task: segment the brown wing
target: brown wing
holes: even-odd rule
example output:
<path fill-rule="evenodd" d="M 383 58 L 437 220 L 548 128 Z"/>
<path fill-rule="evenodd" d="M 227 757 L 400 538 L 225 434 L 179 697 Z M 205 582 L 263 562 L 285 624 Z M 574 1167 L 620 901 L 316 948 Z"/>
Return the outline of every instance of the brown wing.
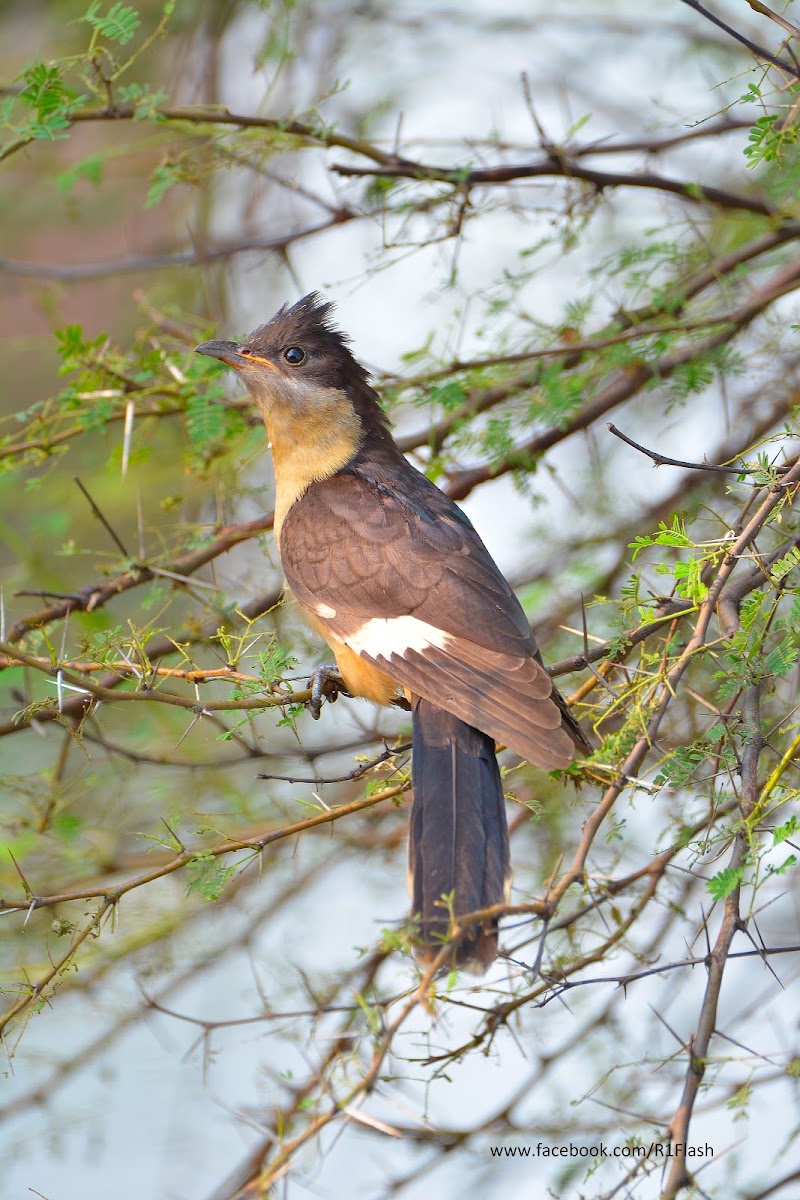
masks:
<path fill-rule="evenodd" d="M 540 662 L 534 639 L 517 599 L 462 511 L 403 459 L 395 469 L 377 469 L 359 463 L 315 484 L 289 509 L 281 535 L 281 560 L 290 588 L 332 634 L 408 689 L 511 747 L 526 759 L 549 768 L 568 765 L 583 734 L 559 706 L 553 684 Z"/>

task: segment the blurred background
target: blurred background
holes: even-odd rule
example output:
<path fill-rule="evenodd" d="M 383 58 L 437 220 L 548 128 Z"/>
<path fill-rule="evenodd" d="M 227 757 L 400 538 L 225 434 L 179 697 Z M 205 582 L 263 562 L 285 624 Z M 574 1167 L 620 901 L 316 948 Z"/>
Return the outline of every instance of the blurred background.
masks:
<path fill-rule="evenodd" d="M 743 0 L 714 3 L 726 31 L 680 0 L 411 2 L 117 3 L 0 4 L 0 435 L 0 768 L 2 1053 L 0 1196 L 202 1198 L 451 1196 L 790 1196 L 797 1187 L 797 771 L 797 524 L 790 502 L 768 517 L 734 577 L 745 582 L 679 684 L 634 772 L 629 757 L 653 719 L 661 680 L 679 660 L 728 547 L 764 501 L 772 467 L 796 459 L 798 222 L 794 4 L 765 15 Z M 598 748 L 590 763 L 553 777 L 505 757 L 515 879 L 502 957 L 485 978 L 443 978 L 425 1005 L 403 927 L 408 776 L 407 719 L 343 697 L 315 724 L 302 706 L 306 679 L 323 649 L 280 605 L 281 576 L 271 534 L 271 469 L 264 431 L 234 377 L 191 349 L 207 336 L 238 337 L 311 289 L 328 296 L 390 412 L 402 448 L 464 507 L 520 595 L 547 660 Z M 723 932 L 733 895 L 742 919 L 716 995 L 703 959 Z M 547 929 L 533 911 L 574 861 L 580 865 Z M 754 819 L 742 780 L 755 725 L 763 730 Z M 678 1169 L 666 1150 L 691 1115 L 687 1143 L 704 1149 Z M 680 463 L 661 467 L 607 430 L 610 419 L 633 441 Z M 570 1157 L 508 1155 L 538 1144 L 584 1148 Z M 752 475 L 691 470 L 744 457 Z M 621 794 L 580 841 L 622 769 Z M 773 55 L 776 65 L 735 40 L 730 29 Z"/>

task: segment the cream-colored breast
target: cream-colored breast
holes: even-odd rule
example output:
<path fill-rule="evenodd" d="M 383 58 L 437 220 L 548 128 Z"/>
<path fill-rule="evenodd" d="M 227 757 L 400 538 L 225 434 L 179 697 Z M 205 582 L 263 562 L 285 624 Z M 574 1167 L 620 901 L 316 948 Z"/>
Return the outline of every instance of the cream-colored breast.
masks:
<path fill-rule="evenodd" d="M 276 495 L 275 502 L 274 532 L 279 548 L 282 526 L 288 511 L 313 482 L 331 477 L 357 454 L 362 437 L 361 423 L 345 392 L 334 389 L 306 389 L 302 392 L 302 404 L 297 404 L 282 397 L 269 402 L 256 396 L 267 429 L 274 466 Z"/>

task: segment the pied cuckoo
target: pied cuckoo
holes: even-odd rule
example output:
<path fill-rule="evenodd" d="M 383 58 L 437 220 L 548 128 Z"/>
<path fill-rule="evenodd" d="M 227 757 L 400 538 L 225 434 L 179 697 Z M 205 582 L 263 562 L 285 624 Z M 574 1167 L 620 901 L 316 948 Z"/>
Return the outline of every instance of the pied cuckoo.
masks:
<path fill-rule="evenodd" d="M 565 767 L 587 742 L 546 672 L 521 605 L 464 513 L 400 453 L 366 372 L 349 351 L 349 339 L 331 324 L 332 305 L 314 292 L 279 312 L 240 343 L 212 339 L 196 349 L 237 369 L 258 406 L 269 435 L 276 479 L 274 531 L 288 588 L 305 617 L 330 646 L 349 693 L 382 704 L 398 703 L 412 710 L 413 796 L 409 841 L 409 871 L 413 914 L 421 930 L 423 962 L 437 953 L 454 918 L 504 902 L 510 878 L 507 820 L 494 743 L 498 740 L 532 763 L 548 769 Z M 455 947 L 454 962 L 481 969 L 497 955 L 497 920 L 472 925 Z"/>

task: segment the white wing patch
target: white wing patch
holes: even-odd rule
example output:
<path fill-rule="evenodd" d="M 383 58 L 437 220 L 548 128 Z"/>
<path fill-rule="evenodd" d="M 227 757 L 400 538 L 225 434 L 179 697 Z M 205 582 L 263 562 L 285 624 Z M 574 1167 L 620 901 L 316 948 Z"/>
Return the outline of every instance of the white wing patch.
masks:
<path fill-rule="evenodd" d="M 332 619 L 336 617 L 337 613 L 336 609 L 322 602 L 314 603 L 314 611 L 320 618 L 327 619 Z"/>
<path fill-rule="evenodd" d="M 373 618 L 368 620 L 357 630 L 345 638 L 345 642 L 354 652 L 375 658 L 380 657 L 388 658 L 392 655 L 402 656 L 409 650 L 421 652 L 432 646 L 442 649 L 453 639 L 441 630 L 413 616 L 405 615 L 392 618 Z"/>

